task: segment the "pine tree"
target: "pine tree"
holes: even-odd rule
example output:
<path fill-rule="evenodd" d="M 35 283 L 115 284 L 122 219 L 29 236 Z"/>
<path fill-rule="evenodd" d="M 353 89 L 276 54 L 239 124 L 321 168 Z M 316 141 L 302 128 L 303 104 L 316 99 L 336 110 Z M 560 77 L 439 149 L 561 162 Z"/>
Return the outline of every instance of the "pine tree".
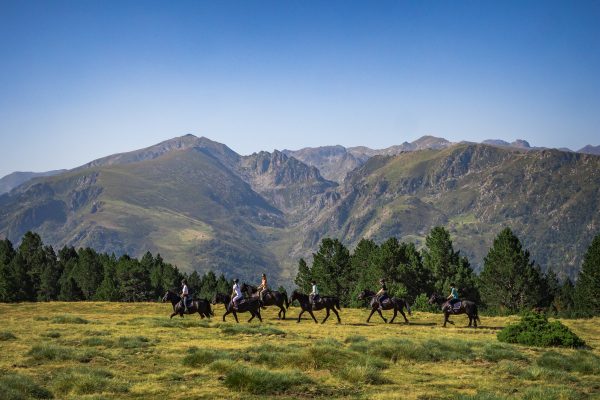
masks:
<path fill-rule="evenodd" d="M 306 293 L 310 292 L 312 276 L 311 272 L 305 260 L 301 258 L 298 263 L 298 271 L 296 276 L 294 282 L 298 288 L 301 292 Z"/>
<path fill-rule="evenodd" d="M 83 293 L 86 300 L 90 300 L 93 299 L 96 291 L 100 285 L 104 277 L 104 267 L 101 261 L 100 255 L 94 250 L 90 248 L 87 248 L 78 250 L 77 263 L 71 273 L 71 277 L 76 280 L 77 285 Z"/>
<path fill-rule="evenodd" d="M 561 286 L 558 294 L 555 298 L 554 303 L 560 315 L 571 316 L 573 315 L 575 308 L 575 286 L 570 279 L 566 279 Z"/>
<path fill-rule="evenodd" d="M 480 276 L 480 288 L 483 301 L 491 308 L 503 308 L 513 312 L 532 307 L 538 304 L 541 298 L 540 294 L 541 278 L 539 269 L 529 260 L 530 256 L 528 251 L 523 249 L 520 241 L 509 228 L 505 228 L 499 234 L 494 241 L 493 245 L 484 260 L 484 266 Z"/>
<path fill-rule="evenodd" d="M 575 304 L 576 308 L 585 314 L 592 315 L 600 315 L 600 234 L 594 238 L 585 255 L 580 273 L 577 281 L 575 293 Z"/>
<path fill-rule="evenodd" d="M 350 261 L 350 255 L 348 249 L 337 239 L 324 238 L 321 243 L 318 252 L 313 254 L 313 264 L 311 270 L 312 274 L 312 278 L 316 280 L 320 286 L 322 293 L 337 296 L 342 304 L 347 305 L 350 303 L 351 288 L 356 281 L 356 275 L 352 269 Z"/>
<path fill-rule="evenodd" d="M 94 296 L 94 299 L 100 301 L 120 301 L 120 296 L 116 279 L 116 266 L 117 262 L 114 255 L 110 256 L 111 257 L 105 255 L 103 262 L 104 270 L 103 275 L 103 279 Z"/>
<path fill-rule="evenodd" d="M 37 300 L 42 301 L 48 301 L 57 300 L 60 292 L 60 288 L 59 281 L 63 271 L 62 266 L 58 261 L 53 249 L 51 246 L 45 246 L 44 249 L 45 256 L 44 257 L 45 261 L 40 276 L 40 280 L 39 289 L 37 295 Z"/>
<path fill-rule="evenodd" d="M 8 239 L 0 240 L 0 302 L 6 302 L 13 301 L 15 290 L 16 292 L 16 282 L 14 282 L 10 266 L 13 259 L 16 254 L 12 244 Z"/>

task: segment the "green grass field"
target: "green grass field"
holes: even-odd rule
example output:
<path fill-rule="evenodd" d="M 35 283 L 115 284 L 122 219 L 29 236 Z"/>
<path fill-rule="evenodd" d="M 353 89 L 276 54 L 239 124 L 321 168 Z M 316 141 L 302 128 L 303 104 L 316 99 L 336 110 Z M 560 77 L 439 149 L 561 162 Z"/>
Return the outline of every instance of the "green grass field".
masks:
<path fill-rule="evenodd" d="M 455 316 L 456 326 L 441 328 L 441 315 L 414 312 L 410 324 L 385 324 L 376 316 L 366 325 L 367 310 L 342 309 L 342 325 L 331 320 L 322 326 L 305 319 L 299 324 L 292 319 L 278 322 L 274 308 L 263 312 L 264 322 L 245 323 L 249 315 L 243 314 L 239 325 L 230 316 L 225 324 L 221 322 L 222 306 L 215 308 L 216 317 L 210 321 L 194 316 L 169 320 L 171 305 L 150 303 L 58 303 L 0 304 L 0 399 L 54 398 L 59 399 L 124 399 L 277 398 L 452 399 L 573 399 L 600 398 L 600 318 L 562 321 L 589 344 L 591 350 L 542 349 L 502 344 L 496 340 L 496 331 L 517 317 L 482 317 L 482 329 L 466 329 L 466 316 Z M 288 317 L 297 316 L 299 309 L 291 306 Z"/>

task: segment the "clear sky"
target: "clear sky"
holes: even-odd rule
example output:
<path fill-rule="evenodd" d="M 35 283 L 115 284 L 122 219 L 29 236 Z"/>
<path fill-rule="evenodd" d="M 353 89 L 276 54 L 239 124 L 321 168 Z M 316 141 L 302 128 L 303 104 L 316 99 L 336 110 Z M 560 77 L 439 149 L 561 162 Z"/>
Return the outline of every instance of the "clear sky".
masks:
<path fill-rule="evenodd" d="M 132 150 L 188 133 L 222 142 L 242 154 L 265 150 L 336 144 L 381 148 L 431 134 L 454 141 L 527 138 L 532 145 L 578 149 L 589 143 L 600 145 L 600 1 L 361 1 L 122 1 L 16 1 L 0 0 L 0 176 L 16 170 L 40 171 L 73 167 L 112 153 Z"/>

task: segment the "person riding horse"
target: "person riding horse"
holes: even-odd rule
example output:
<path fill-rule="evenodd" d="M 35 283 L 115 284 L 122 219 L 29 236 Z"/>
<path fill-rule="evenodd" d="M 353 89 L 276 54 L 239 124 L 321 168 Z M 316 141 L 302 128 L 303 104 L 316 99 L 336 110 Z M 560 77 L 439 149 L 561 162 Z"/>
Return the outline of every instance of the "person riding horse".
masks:
<path fill-rule="evenodd" d="M 233 281 L 234 284 L 232 290 L 232 298 L 231 302 L 233 307 L 237 309 L 238 301 L 239 301 L 243 299 L 243 295 L 239 285 L 239 281 L 236 277 Z"/>
<path fill-rule="evenodd" d="M 311 293 L 309 294 L 310 304 L 313 305 L 319 302 L 319 294 L 315 279 L 314 281 L 311 281 L 312 289 Z"/>
<path fill-rule="evenodd" d="M 385 283 L 385 279 L 381 279 L 379 282 L 381 286 L 380 290 L 377 292 L 375 296 L 376 300 L 379 304 L 381 306 L 386 299 L 388 299 L 387 287 Z"/>
<path fill-rule="evenodd" d="M 265 273 L 263 273 L 261 279 L 261 283 L 257 288 L 261 303 L 262 305 L 263 301 L 264 294 L 268 292 L 269 290 L 267 282 L 267 278 Z"/>
<path fill-rule="evenodd" d="M 184 312 L 187 313 L 188 311 L 188 307 L 187 303 L 189 294 L 189 290 L 187 284 L 187 280 L 183 278 L 182 282 L 181 301 L 184 307 Z"/>
<path fill-rule="evenodd" d="M 457 286 L 453 283 L 451 283 L 451 292 L 449 296 L 448 295 L 447 300 L 449 300 L 449 311 L 453 313 L 454 311 L 454 304 L 460 301 L 458 293 L 458 291 L 455 286 Z"/>

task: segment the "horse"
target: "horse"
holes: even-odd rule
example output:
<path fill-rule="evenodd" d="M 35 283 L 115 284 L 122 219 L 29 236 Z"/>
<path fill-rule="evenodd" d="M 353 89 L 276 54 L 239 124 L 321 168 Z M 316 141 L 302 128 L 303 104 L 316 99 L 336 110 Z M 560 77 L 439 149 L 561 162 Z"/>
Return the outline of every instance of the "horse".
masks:
<path fill-rule="evenodd" d="M 289 305 L 288 298 L 287 294 L 284 292 L 268 290 L 263 296 L 263 306 L 276 306 L 280 308 L 278 315 L 278 319 L 282 319 L 285 320 L 286 313 L 286 309 Z M 243 283 L 241 289 L 242 293 L 246 293 L 249 298 L 254 298 L 258 299 L 259 297 L 258 291 L 257 287 L 249 284 Z"/>
<path fill-rule="evenodd" d="M 181 297 L 171 290 L 167 290 L 165 294 L 162 299 L 162 302 L 170 301 L 173 307 L 173 312 L 170 317 L 171 318 L 178 314 L 183 318 L 184 313 L 192 314 L 197 312 L 202 319 L 206 317 L 209 318 L 214 315 L 209 301 L 205 299 L 195 300 L 192 301 L 191 305 L 187 307 L 187 312 L 185 312 L 185 308 L 181 302 Z"/>
<path fill-rule="evenodd" d="M 373 292 L 367 289 L 365 289 L 358 295 L 358 299 L 361 300 L 371 299 L 371 306 L 372 310 L 366 322 L 369 323 L 370 319 L 376 310 L 385 323 L 389 322 L 385 318 L 380 310 L 389 310 L 393 309 L 394 313 L 392 318 L 389 323 L 392 324 L 399 311 L 405 320 L 405 323 L 409 324 L 409 322 L 403 310 L 405 306 L 410 316 L 411 314 L 411 310 L 409 304 L 405 300 L 400 298 L 394 297 L 389 298 L 384 304 L 380 304 L 375 297 L 376 293 Z"/>
<path fill-rule="evenodd" d="M 297 322 L 299 323 L 302 315 L 304 312 L 308 312 L 311 316 L 315 323 L 318 323 L 313 313 L 315 311 L 326 309 L 326 315 L 322 322 L 323 324 L 329 318 L 331 309 L 338 319 L 338 323 L 341 323 L 341 319 L 336 309 L 341 311 L 338 298 L 333 296 L 321 296 L 318 302 L 314 305 L 309 301 L 309 296 L 298 291 L 294 290 L 290 299 L 288 306 L 295 300 L 299 301 L 302 310 L 298 316 Z"/>
<path fill-rule="evenodd" d="M 450 321 L 449 318 L 450 314 L 467 314 L 469 319 L 469 323 L 468 327 L 472 327 L 477 328 L 477 321 L 480 321 L 478 314 L 477 306 L 474 302 L 467 300 L 462 300 L 461 305 L 459 310 L 455 311 L 450 311 L 451 308 L 450 301 L 446 299 L 446 298 L 435 293 L 433 293 L 429 300 L 429 304 L 435 304 L 439 305 L 444 313 L 444 322 L 443 327 L 446 327 L 447 322 L 454 324 L 454 322 Z"/>
<path fill-rule="evenodd" d="M 231 303 L 231 297 L 228 295 L 220 293 L 216 293 L 212 300 L 213 305 L 220 303 L 224 304 L 226 311 L 223 315 L 223 320 L 225 323 L 225 318 L 228 314 L 232 313 L 237 323 L 239 323 L 237 312 L 248 312 L 252 315 L 248 322 L 251 322 L 256 316 L 262 323 L 262 318 L 260 312 L 260 301 L 257 299 L 244 299 L 239 302 L 237 307 L 233 307 Z"/>

